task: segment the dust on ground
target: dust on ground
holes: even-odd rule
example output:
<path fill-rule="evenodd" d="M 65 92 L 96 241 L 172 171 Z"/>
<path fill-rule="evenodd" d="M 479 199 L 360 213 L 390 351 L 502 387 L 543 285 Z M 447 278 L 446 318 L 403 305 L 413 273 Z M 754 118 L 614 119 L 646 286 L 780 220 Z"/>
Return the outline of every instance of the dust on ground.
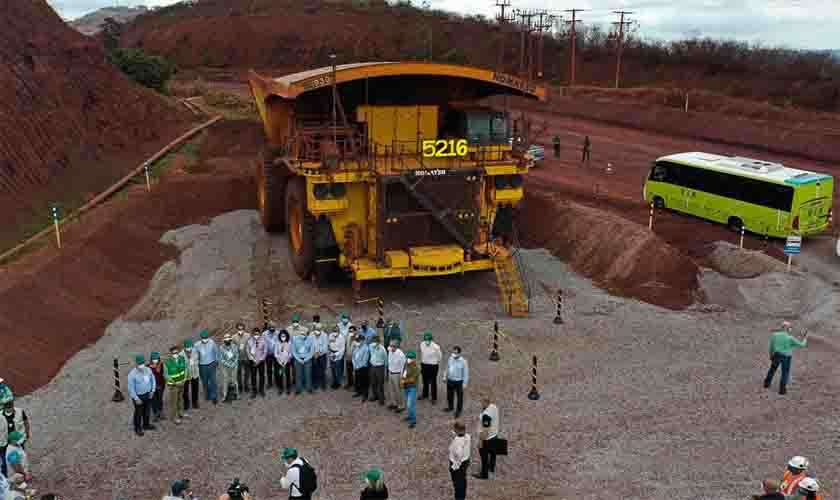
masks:
<path fill-rule="evenodd" d="M 603 498 L 604 492 L 621 492 L 622 498 L 698 499 L 698 484 L 721 500 L 738 499 L 755 492 L 758 479 L 779 475 L 786 457 L 805 453 L 828 489 L 840 470 L 833 413 L 838 401 L 838 369 L 831 349 L 811 348 L 796 353 L 793 387 L 785 398 L 762 389 L 768 331 L 777 320 L 749 311 L 670 311 L 634 300 L 610 296 L 543 250 L 523 251 L 535 283 L 531 317 L 512 321 L 500 312 L 492 272 L 440 279 L 376 283 L 363 289 L 364 297 L 384 296 L 387 315 L 407 320 L 406 344 L 418 345 L 421 331 L 431 329 L 446 352 L 459 343 L 470 363 L 471 375 L 464 415 L 471 431 L 477 423 L 480 395 L 493 394 L 501 408 L 502 432 L 511 442 L 511 456 L 499 459 L 497 482 L 469 481 L 471 498 Z M 252 285 L 267 268 L 276 277 L 271 288 L 277 322 L 284 325 L 293 311 L 319 313 L 331 322 L 333 313 L 348 309 L 355 319 L 377 317 L 371 302 L 351 308 L 351 288 L 342 282 L 320 289 L 297 279 L 287 263 L 285 235 L 268 236 L 261 229 L 256 211 L 236 211 L 166 233 L 160 240 L 177 246 L 180 255 L 158 269 L 145 295 L 130 311 L 109 325 L 104 337 L 72 358 L 51 383 L 19 402 L 33 417 L 35 436 L 31 448 L 38 489 L 71 492 L 81 500 L 115 497 L 158 498 L 172 480 L 189 476 L 202 499 L 217 496 L 236 475 L 261 498 L 284 497 L 277 485 L 283 471 L 274 453 L 283 446 L 295 446 L 319 469 L 319 499 L 349 498 L 359 493 L 359 474 L 370 466 L 380 466 L 394 498 L 446 498 L 452 494 L 445 458 L 452 420 L 437 407 L 419 401 L 417 429 L 409 430 L 399 417 L 378 406 L 360 403 L 343 390 L 290 399 L 270 393 L 267 398 L 201 408 L 182 428 L 167 421 L 141 439 L 130 432 L 131 403 L 112 403 L 111 359 L 129 362 L 135 352 L 161 351 L 206 327 L 215 334 L 244 317 L 251 326 L 258 316 Z M 573 292 L 566 298 L 566 324 L 555 326 L 553 291 L 558 285 Z M 502 323 L 501 360 L 495 364 L 488 359 L 493 320 Z M 530 356 L 538 353 L 540 401 L 529 401 Z M 814 333 L 828 345 L 838 340 L 834 330 L 822 327 Z M 808 432 L 784 432 L 802 425 L 802 415 L 808 415 Z M 266 259 L 254 258 L 260 244 L 271 248 Z M 479 460 L 474 448 L 473 472 Z"/>

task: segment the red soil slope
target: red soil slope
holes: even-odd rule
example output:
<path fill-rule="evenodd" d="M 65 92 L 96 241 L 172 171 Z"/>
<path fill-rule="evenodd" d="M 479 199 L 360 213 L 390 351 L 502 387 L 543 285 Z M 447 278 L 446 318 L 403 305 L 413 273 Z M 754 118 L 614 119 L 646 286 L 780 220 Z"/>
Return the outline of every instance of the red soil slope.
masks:
<path fill-rule="evenodd" d="M 172 139 L 187 125 L 179 112 L 175 112 L 158 96 L 151 91 L 133 84 L 105 61 L 105 54 L 96 41 L 80 34 L 65 24 L 43 0 L 7 0 L 0 11 L 0 157 L 0 211 L 3 222 L 0 226 L 0 249 L 19 239 L 34 215 L 46 214 L 46 204 L 51 201 L 72 202 L 101 190 L 137 165 L 143 156 Z"/>

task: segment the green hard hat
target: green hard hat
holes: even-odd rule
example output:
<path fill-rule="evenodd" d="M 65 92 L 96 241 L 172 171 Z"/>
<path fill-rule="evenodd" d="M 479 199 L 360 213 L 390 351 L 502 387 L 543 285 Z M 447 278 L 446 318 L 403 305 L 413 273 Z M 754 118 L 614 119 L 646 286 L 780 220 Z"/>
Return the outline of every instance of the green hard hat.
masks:
<path fill-rule="evenodd" d="M 431 341 L 433 338 L 431 331 L 425 331 L 423 334 L 423 339 L 426 341 Z"/>
<path fill-rule="evenodd" d="M 8 441 L 12 443 L 18 443 L 23 440 L 24 436 L 23 432 L 18 431 L 14 431 L 8 434 Z"/>
<path fill-rule="evenodd" d="M 152 352 L 150 358 L 152 360 L 160 360 L 160 353 L 158 352 Z"/>
<path fill-rule="evenodd" d="M 135 359 L 136 364 L 141 364 L 145 363 L 145 359 L 144 355 L 137 355 L 136 354 Z"/>
<path fill-rule="evenodd" d="M 412 359 L 416 359 L 417 356 L 415 351 L 409 351 L 405 354 L 406 358 Z"/>
<path fill-rule="evenodd" d="M 202 330 L 199 335 L 201 337 L 199 338 L 205 339 L 209 337 L 209 332 L 206 328 L 205 330 Z"/>
<path fill-rule="evenodd" d="M 297 458 L 298 456 L 298 451 L 294 448 L 286 447 L 288 448 L 284 448 L 281 455 L 284 460 L 291 458 Z"/>
<path fill-rule="evenodd" d="M 294 322 L 299 322 L 300 320 L 300 314 L 298 313 L 294 313 L 292 316 L 291 320 Z"/>
<path fill-rule="evenodd" d="M 363 477 L 369 481 L 374 482 L 379 481 L 382 477 L 382 471 L 377 468 L 370 468 Z"/>
<path fill-rule="evenodd" d="M 349 319 L 349 317 L 348 313 L 344 312 L 342 313 L 341 314 L 341 318 L 344 319 Z"/>
<path fill-rule="evenodd" d="M 193 347 L 193 343 L 192 340 L 186 340 L 184 343 L 184 347 L 188 349 L 192 348 Z"/>

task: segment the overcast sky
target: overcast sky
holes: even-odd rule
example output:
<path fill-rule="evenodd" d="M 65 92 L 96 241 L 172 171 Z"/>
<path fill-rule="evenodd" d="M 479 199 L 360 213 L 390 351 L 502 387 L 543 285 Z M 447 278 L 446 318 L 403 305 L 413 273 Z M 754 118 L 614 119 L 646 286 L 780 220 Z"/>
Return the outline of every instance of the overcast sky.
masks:
<path fill-rule="evenodd" d="M 668 39 L 696 36 L 737 39 L 798 48 L 817 49 L 840 49 L 840 0 L 563 0 L 510 0 L 514 7 L 522 9 L 535 8 L 560 10 L 573 8 L 590 9 L 577 15 L 586 23 L 598 23 L 607 26 L 618 17 L 612 10 L 628 10 L 636 12 L 629 18 L 638 21 L 638 30 L 642 37 Z M 175 3 L 170 0 L 47 0 L 64 18 L 71 19 L 105 6 L 145 4 L 149 6 Z M 479 13 L 490 16 L 496 15 L 496 0 L 430 0 L 432 7 L 467 13 Z M 414 0 L 414 4 L 420 4 L 421 0 Z"/>

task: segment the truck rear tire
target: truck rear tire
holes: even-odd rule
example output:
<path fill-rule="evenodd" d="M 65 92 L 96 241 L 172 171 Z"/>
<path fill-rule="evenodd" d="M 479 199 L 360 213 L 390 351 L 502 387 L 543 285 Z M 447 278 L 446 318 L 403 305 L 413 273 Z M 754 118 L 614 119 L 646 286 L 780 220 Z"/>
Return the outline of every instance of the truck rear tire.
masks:
<path fill-rule="evenodd" d="M 256 164 L 257 174 L 258 204 L 263 227 L 269 232 L 279 232 L 285 230 L 285 192 L 287 177 L 280 172 L 280 167 L 274 166 L 274 155 L 266 150 Z"/>
<path fill-rule="evenodd" d="M 314 244 L 314 228 L 315 218 L 308 212 L 307 205 L 306 179 L 302 177 L 294 177 L 289 180 L 285 192 L 285 204 L 286 226 L 289 244 L 290 259 L 295 270 L 299 277 L 305 280 L 310 279 L 313 270 L 315 257 Z"/>

